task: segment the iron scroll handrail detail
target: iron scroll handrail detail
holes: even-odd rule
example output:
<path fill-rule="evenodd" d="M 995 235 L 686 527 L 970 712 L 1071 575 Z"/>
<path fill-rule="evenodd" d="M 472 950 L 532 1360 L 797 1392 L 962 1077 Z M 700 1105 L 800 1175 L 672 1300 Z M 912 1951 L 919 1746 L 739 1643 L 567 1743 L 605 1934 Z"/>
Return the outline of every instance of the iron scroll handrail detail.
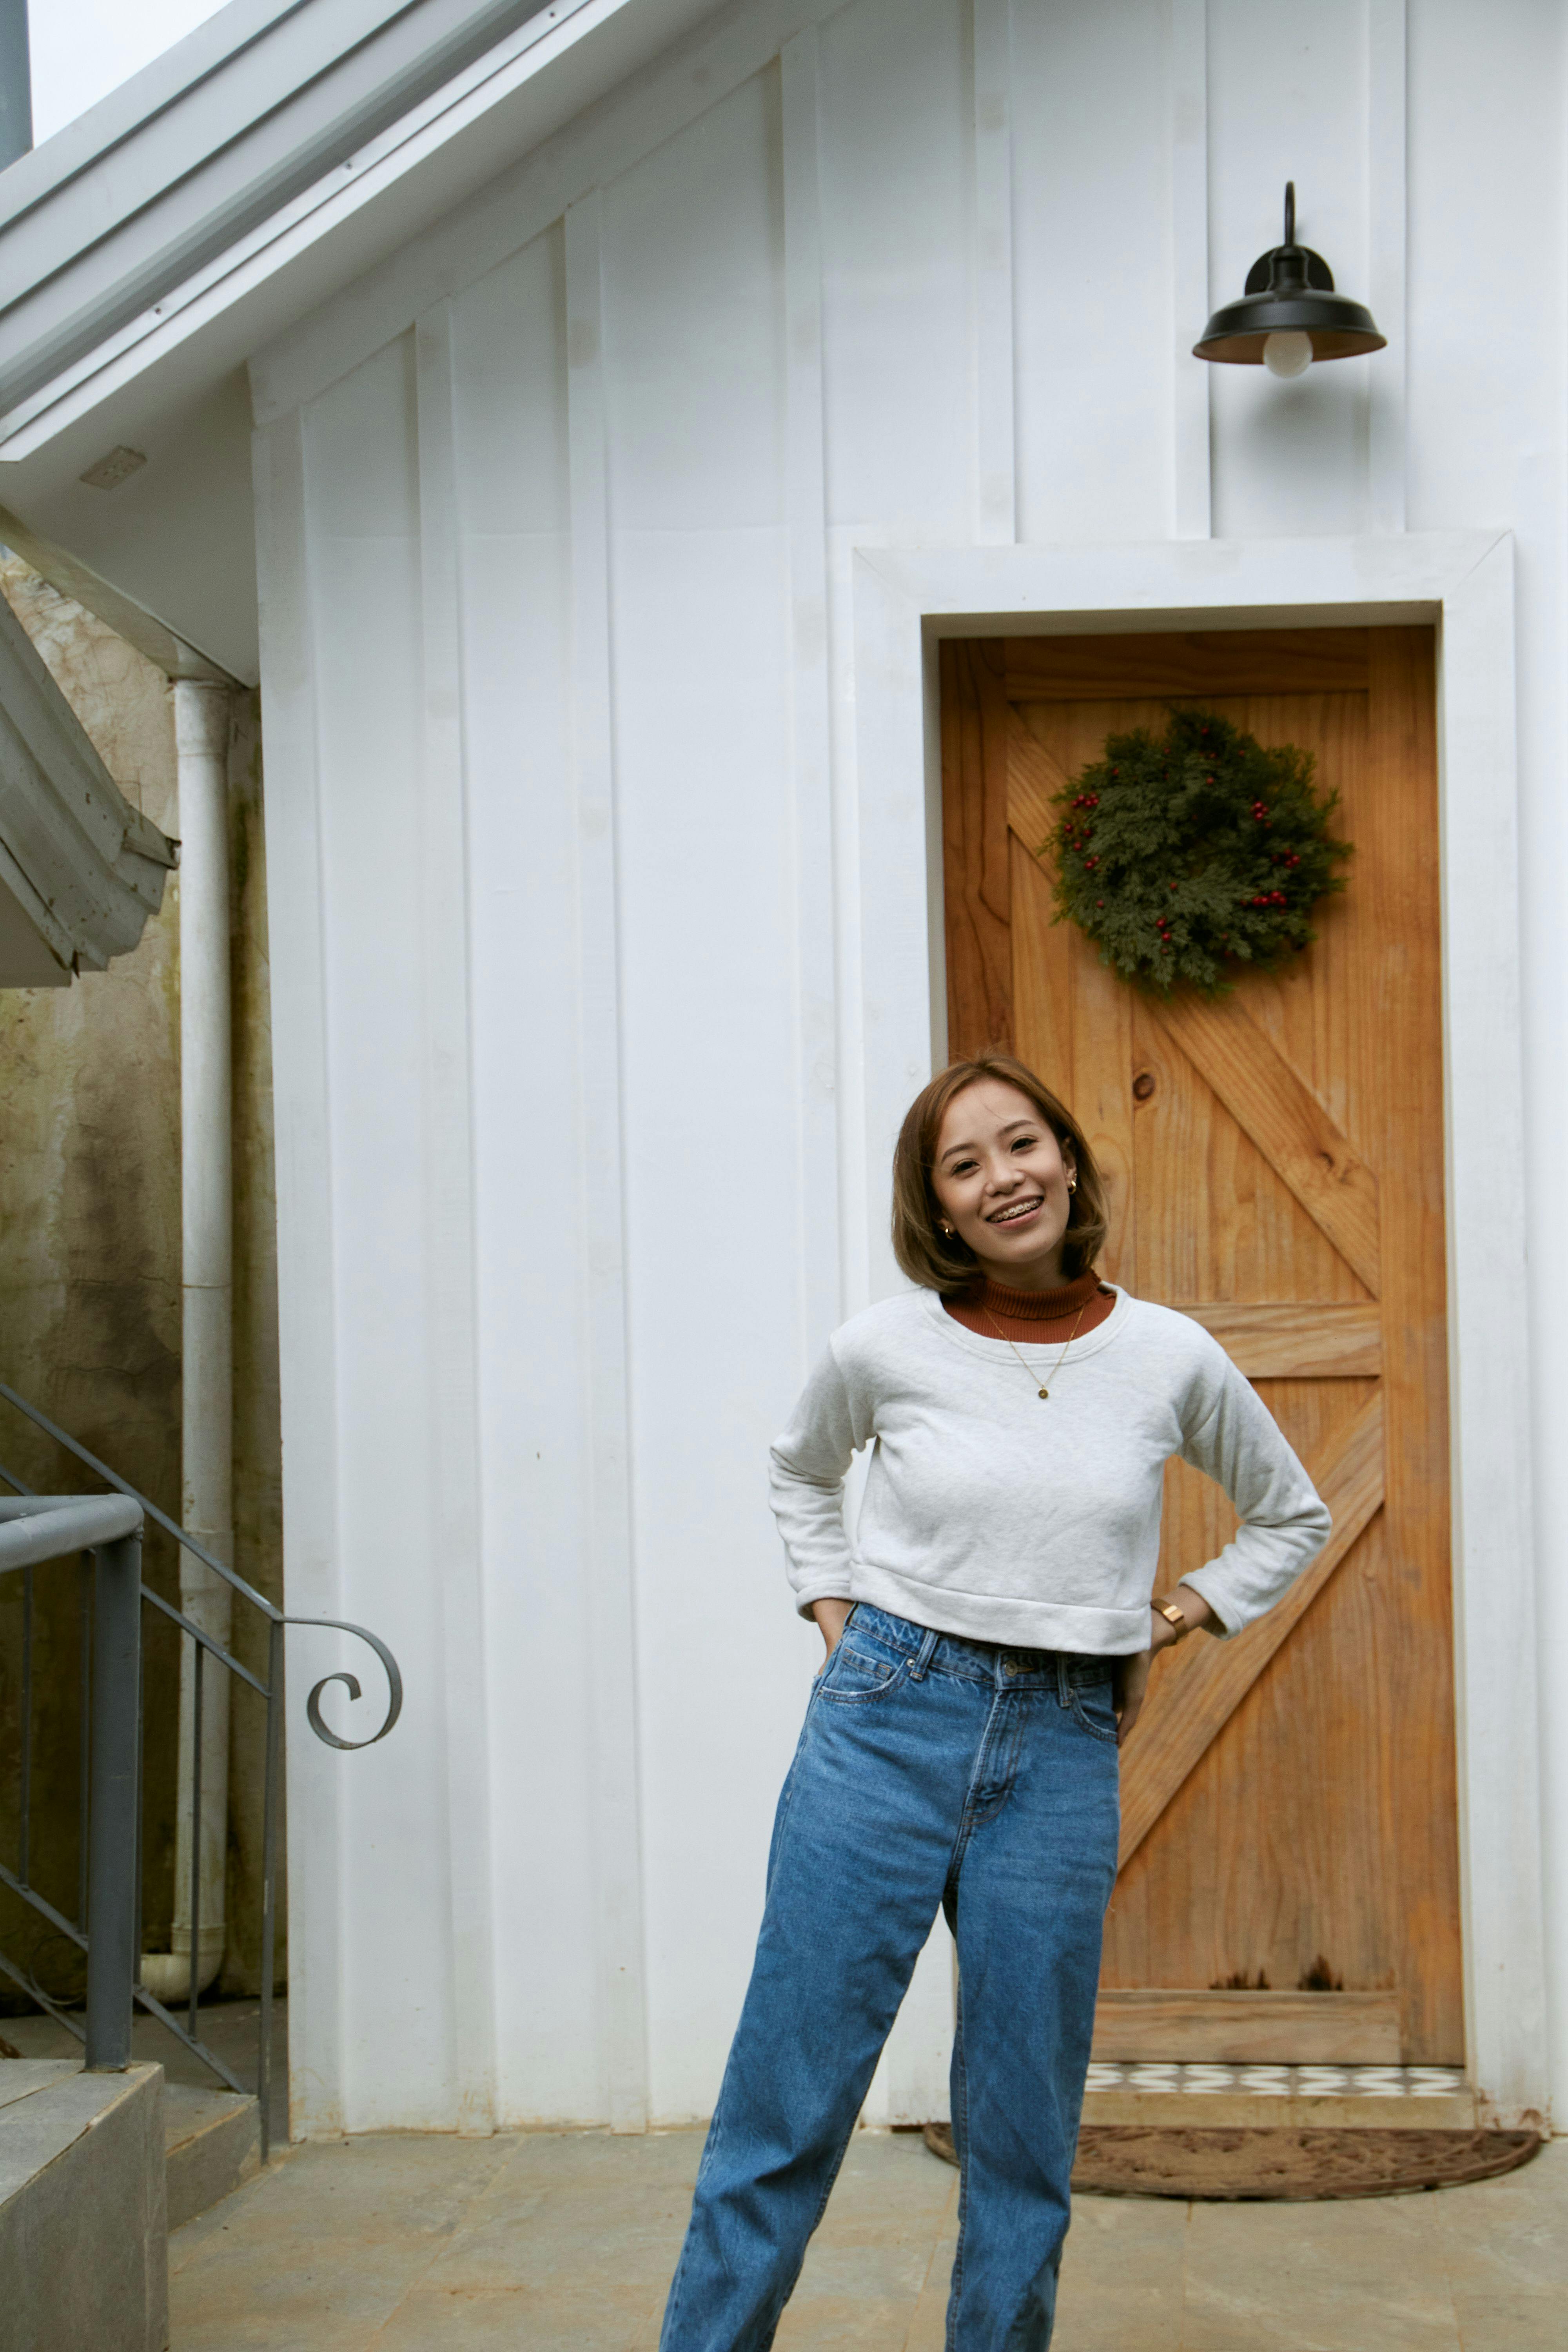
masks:
<path fill-rule="evenodd" d="M 322 1742 L 340 1750 L 356 1750 L 373 1746 L 390 1733 L 401 1715 L 404 1694 L 402 1677 L 395 1658 L 385 1643 L 368 1629 L 346 1621 L 289 1616 L 280 1621 L 287 1626 L 315 1626 L 344 1631 L 366 1642 L 376 1654 L 386 1675 L 389 1688 L 387 1710 L 380 1727 L 366 1739 L 356 1740 L 342 1738 L 324 1722 L 320 1710 L 321 1695 L 333 1683 L 345 1686 L 352 1702 L 359 1701 L 363 1694 L 357 1675 L 343 1670 L 322 1676 L 312 1687 L 306 1701 L 306 1714 L 311 1728 Z"/>
<path fill-rule="evenodd" d="M 377 1743 L 394 1729 L 403 1708 L 403 1681 L 395 1656 L 379 1637 L 353 1622 L 289 1616 L 175 1523 L 146 1496 L 2 1381 L 0 1395 L 84 1465 L 104 1478 L 113 1490 L 141 1506 L 146 1516 L 272 1622 L 284 1625 L 309 1625 L 344 1631 L 366 1642 L 375 1651 L 386 1674 L 389 1686 L 388 1710 L 380 1728 L 367 1740 L 347 1740 L 330 1730 L 320 1712 L 320 1694 L 331 1683 L 342 1683 L 354 1703 L 363 1696 L 356 1675 L 340 1672 L 324 1677 L 313 1686 L 307 1699 L 306 1712 L 311 1729 L 323 1743 L 343 1751 L 353 1751 Z M 224 1648 L 144 1584 L 142 1593 L 231 1671 L 266 1696 L 265 1687 Z M 0 1475 L 22 1495 L 31 1491 L 2 1470 Z"/>
<path fill-rule="evenodd" d="M 304 1708 L 311 1731 L 328 1748 L 349 1752 L 378 1744 L 399 1721 L 405 1694 L 398 1661 L 382 1638 L 356 1622 L 288 1614 L 37 1407 L 0 1381 L 0 1397 L 105 1483 L 110 1494 L 39 1496 L 3 1465 L 0 1480 L 18 1499 L 0 1498 L 0 1572 L 14 1567 L 21 1580 L 20 1828 L 14 1872 L 0 1863 L 0 1884 L 88 1959 L 88 2014 L 85 2029 L 11 1956 L 0 1952 L 0 1971 L 87 2044 L 89 2064 L 125 2063 L 133 2011 L 146 2011 L 236 2093 L 249 2089 L 233 2065 L 197 2034 L 203 1942 L 201 1914 L 203 1665 L 218 1665 L 256 1694 L 265 1706 L 260 1997 L 255 2084 L 263 2164 L 271 2145 L 272 2033 L 287 1627 L 340 1631 L 368 1644 L 386 1675 L 386 1706 L 378 1727 L 364 1738 L 344 1738 L 325 1721 L 321 1702 L 327 1688 L 341 1685 L 352 1704 L 363 1696 L 359 1675 L 341 1669 L 313 1682 Z M 191 1644 L 193 1687 L 188 1989 L 181 2019 L 142 1980 L 141 1832 L 132 1794 L 129 1825 L 119 1800 L 140 1788 L 142 1735 L 142 1603 Z M 32 1727 L 33 1585 L 37 1567 L 58 1555 L 55 1537 L 80 1554 L 79 1613 L 80 1727 L 77 1917 L 71 1920 L 32 1884 L 28 1835 Z M 257 1672 L 179 1605 L 144 1583 L 139 1571 L 142 1523 L 158 1527 L 260 1614 L 268 1628 L 266 1669 Z M 127 1503 L 134 1528 L 121 1537 Z"/>

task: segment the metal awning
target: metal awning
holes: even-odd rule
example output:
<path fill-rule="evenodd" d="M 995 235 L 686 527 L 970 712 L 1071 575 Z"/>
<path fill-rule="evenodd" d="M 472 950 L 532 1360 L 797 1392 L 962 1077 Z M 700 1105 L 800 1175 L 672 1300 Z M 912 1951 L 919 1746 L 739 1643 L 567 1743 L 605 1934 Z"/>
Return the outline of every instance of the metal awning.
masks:
<path fill-rule="evenodd" d="M 0 987 L 63 986 L 81 969 L 101 970 L 139 943 L 147 918 L 161 906 L 166 873 L 177 864 L 178 846 L 127 802 L 7 603 L 0 596 Z"/>

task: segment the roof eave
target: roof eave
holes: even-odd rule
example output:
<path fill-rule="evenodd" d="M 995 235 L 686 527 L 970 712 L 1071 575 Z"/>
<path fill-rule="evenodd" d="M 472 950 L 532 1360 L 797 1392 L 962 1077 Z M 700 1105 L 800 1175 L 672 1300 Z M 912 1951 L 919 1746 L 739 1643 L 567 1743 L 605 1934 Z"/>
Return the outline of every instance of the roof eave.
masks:
<path fill-rule="evenodd" d="M 0 315 L 0 457 L 22 459 L 310 250 L 521 89 L 550 73 L 595 34 L 630 12 L 661 14 L 659 0 L 464 0 L 458 26 L 440 0 L 408 0 L 388 25 L 344 56 L 312 58 L 308 76 L 259 117 L 223 140 L 204 121 L 234 99 L 217 74 L 197 79 L 66 175 L 56 174 L 0 223 L 0 279 L 18 289 Z M 255 43 L 220 62 L 229 78 L 256 70 Z M 347 7 L 351 0 L 301 0 L 289 17 Z M 426 17 L 433 36 L 423 52 L 414 47 Z M 198 155 L 160 160 L 174 143 Z"/>

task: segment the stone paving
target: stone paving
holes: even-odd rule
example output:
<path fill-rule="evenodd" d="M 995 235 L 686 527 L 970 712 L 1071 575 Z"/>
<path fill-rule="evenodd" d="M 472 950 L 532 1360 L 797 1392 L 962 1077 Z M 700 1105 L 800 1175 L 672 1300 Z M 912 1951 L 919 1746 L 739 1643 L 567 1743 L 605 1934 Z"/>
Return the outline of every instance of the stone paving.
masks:
<path fill-rule="evenodd" d="M 627 2139 L 591 2133 L 493 2137 L 374 2137 L 300 2146 L 171 2240 L 172 2352 L 655 2352 L 662 2300 L 685 2221 L 701 2136 L 681 2131 Z M 1076 2204 L 1055 2352 L 1562 2352 L 1568 2340 L 1568 2140 L 1557 2140 L 1521 2172 L 1465 2189 L 1372 2200 L 1289 2205 L 1187 2205 L 1173 2200 L 1081 2198 Z M 782 2352 L 941 2352 L 957 2178 L 912 2136 L 858 2136 L 776 2342 Z"/>

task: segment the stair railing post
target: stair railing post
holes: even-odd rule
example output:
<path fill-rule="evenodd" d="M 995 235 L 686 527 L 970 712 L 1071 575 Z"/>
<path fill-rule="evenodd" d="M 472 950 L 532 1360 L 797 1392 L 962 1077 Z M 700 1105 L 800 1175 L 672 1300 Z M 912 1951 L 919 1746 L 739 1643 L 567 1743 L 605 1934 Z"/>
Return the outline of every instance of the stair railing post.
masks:
<path fill-rule="evenodd" d="M 132 2017 L 136 1970 L 140 1667 L 141 1664 L 141 1530 L 94 1551 L 94 1618 L 89 1883 L 89 1940 L 85 2063 L 89 2071 L 123 2071 L 131 2062 Z"/>

